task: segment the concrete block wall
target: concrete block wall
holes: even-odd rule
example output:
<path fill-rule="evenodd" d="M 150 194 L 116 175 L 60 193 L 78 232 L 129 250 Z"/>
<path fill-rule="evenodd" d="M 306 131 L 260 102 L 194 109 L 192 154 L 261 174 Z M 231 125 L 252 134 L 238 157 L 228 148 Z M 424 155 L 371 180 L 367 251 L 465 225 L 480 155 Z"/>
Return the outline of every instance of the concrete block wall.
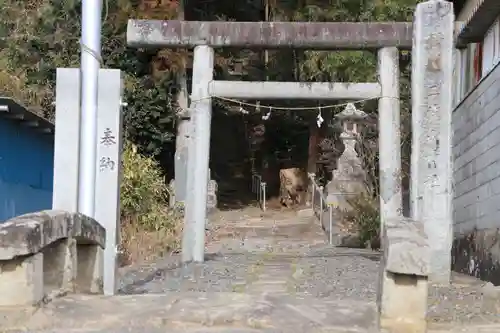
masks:
<path fill-rule="evenodd" d="M 500 68 L 498 64 L 466 97 L 456 108 L 452 115 L 453 139 L 453 178 L 454 191 L 453 208 L 454 236 L 452 264 L 454 270 L 476 276 L 500 285 L 500 103 Z"/>
<path fill-rule="evenodd" d="M 6 117 L 0 117 L 0 223 L 18 215 L 52 208 L 53 168 L 53 150 L 54 142 L 53 134 L 41 132 L 39 127 L 31 127 L 22 121 Z"/>

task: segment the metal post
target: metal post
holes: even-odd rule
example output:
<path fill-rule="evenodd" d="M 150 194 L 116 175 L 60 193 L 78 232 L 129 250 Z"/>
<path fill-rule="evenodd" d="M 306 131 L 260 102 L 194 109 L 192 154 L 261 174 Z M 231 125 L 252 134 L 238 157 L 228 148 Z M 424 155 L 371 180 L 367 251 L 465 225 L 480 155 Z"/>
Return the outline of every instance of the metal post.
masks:
<path fill-rule="evenodd" d="M 321 186 L 319 187 L 320 193 L 320 210 L 319 215 L 320 225 L 324 225 L 322 224 L 323 212 L 323 208 L 324 210 L 323 203 L 323 195 L 322 197 L 323 190 L 323 186 Z"/>
<path fill-rule="evenodd" d="M 101 23 L 102 1 L 88 0 L 82 0 L 82 28 L 81 51 L 81 108 L 80 149 L 79 176 L 79 188 L 78 211 L 88 216 L 94 217 L 95 209 L 95 191 L 97 156 L 97 108 L 98 86 L 98 73 L 100 66 L 101 40 Z"/>
<path fill-rule="evenodd" d="M 311 204 L 313 212 L 314 212 L 314 200 L 315 196 L 314 194 L 316 189 L 315 176 L 313 173 L 310 173 L 309 175 L 311 183 Z"/>
<path fill-rule="evenodd" d="M 262 194 L 263 198 L 262 203 L 262 209 L 265 213 L 266 209 L 266 183 L 264 182 L 261 184 L 262 188 Z"/>
<path fill-rule="evenodd" d="M 332 218 L 333 220 L 332 211 L 332 206 L 330 205 L 328 205 L 329 215 L 329 244 L 332 245 L 333 243 L 333 234 L 332 230 L 333 224 Z"/>
<path fill-rule="evenodd" d="M 259 203 L 261 203 L 262 199 L 262 192 L 261 194 L 262 188 L 262 184 L 261 177 L 259 176 L 257 176 L 258 182 L 257 180 L 257 184 L 256 191 L 257 189 L 258 199 Z"/>

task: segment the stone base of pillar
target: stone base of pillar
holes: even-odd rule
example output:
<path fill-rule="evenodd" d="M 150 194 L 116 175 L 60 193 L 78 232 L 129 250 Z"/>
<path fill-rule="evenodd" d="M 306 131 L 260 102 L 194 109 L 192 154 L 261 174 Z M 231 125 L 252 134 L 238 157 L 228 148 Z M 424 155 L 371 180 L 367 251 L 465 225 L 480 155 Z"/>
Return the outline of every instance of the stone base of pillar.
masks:
<path fill-rule="evenodd" d="M 425 333 L 427 325 L 426 321 L 428 282 L 428 278 L 419 276 L 393 273 L 384 271 L 381 277 L 380 287 L 379 311 L 380 315 L 379 322 L 380 329 L 384 329 L 389 333 L 398 333 L 402 332 L 409 333 Z"/>
<path fill-rule="evenodd" d="M 415 221 L 402 217 L 401 218 L 388 220 L 383 231 L 383 256 L 381 264 L 381 275 L 378 293 L 379 327 L 389 333 L 425 333 L 428 291 L 428 279 L 430 268 L 430 250 L 422 222 Z"/>

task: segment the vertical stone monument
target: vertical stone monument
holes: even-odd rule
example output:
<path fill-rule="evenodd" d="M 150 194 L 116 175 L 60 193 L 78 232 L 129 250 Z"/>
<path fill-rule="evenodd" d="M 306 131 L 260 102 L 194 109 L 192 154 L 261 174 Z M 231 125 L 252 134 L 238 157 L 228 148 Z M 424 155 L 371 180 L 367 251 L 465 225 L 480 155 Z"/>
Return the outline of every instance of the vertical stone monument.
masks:
<path fill-rule="evenodd" d="M 451 119 L 452 109 L 454 29 L 455 20 L 452 2 L 434 0 L 419 3 L 416 8 L 414 22 L 414 33 L 412 53 L 412 137 L 411 164 L 411 200 L 410 209 L 412 218 L 422 222 L 429 239 L 431 250 L 431 272 L 429 278 L 432 283 L 449 284 L 451 276 L 451 253 L 453 234 L 452 202 L 453 192 L 452 180 L 453 176 L 452 136 L 453 132 Z"/>
<path fill-rule="evenodd" d="M 328 182 L 325 188 L 325 193 L 327 197 L 327 204 L 332 206 L 333 216 L 334 219 L 333 228 L 337 228 L 340 221 L 340 213 L 351 209 L 348 200 L 366 192 L 366 174 L 361 161 L 355 149 L 355 146 L 359 136 L 358 125 L 368 116 L 365 112 L 356 108 L 354 104 L 349 103 L 343 111 L 335 116 L 342 124 L 342 131 L 340 138 L 344 146 L 344 150 L 337 161 L 337 165 L 332 174 L 332 180 Z M 329 215 L 322 219 L 324 230 L 329 231 Z M 333 232 L 339 231 L 334 229 Z"/>
<path fill-rule="evenodd" d="M 117 69 L 100 69 L 98 80 L 98 138 L 96 174 L 95 213 L 95 218 L 106 230 L 106 247 L 104 251 L 104 274 L 103 287 L 105 295 L 115 295 L 118 289 L 117 276 L 118 263 L 117 259 L 120 240 L 120 191 L 122 160 L 123 137 L 122 108 L 123 80 L 121 71 Z"/>

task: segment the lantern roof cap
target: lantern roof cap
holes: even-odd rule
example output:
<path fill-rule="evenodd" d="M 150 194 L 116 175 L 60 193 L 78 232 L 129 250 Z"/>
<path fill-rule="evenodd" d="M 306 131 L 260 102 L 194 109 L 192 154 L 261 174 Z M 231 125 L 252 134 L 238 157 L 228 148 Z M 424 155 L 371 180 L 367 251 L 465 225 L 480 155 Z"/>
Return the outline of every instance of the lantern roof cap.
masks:
<path fill-rule="evenodd" d="M 348 103 L 343 111 L 334 116 L 338 119 L 341 120 L 358 120 L 365 119 L 368 115 L 368 114 L 361 110 L 357 109 L 354 103 Z"/>

